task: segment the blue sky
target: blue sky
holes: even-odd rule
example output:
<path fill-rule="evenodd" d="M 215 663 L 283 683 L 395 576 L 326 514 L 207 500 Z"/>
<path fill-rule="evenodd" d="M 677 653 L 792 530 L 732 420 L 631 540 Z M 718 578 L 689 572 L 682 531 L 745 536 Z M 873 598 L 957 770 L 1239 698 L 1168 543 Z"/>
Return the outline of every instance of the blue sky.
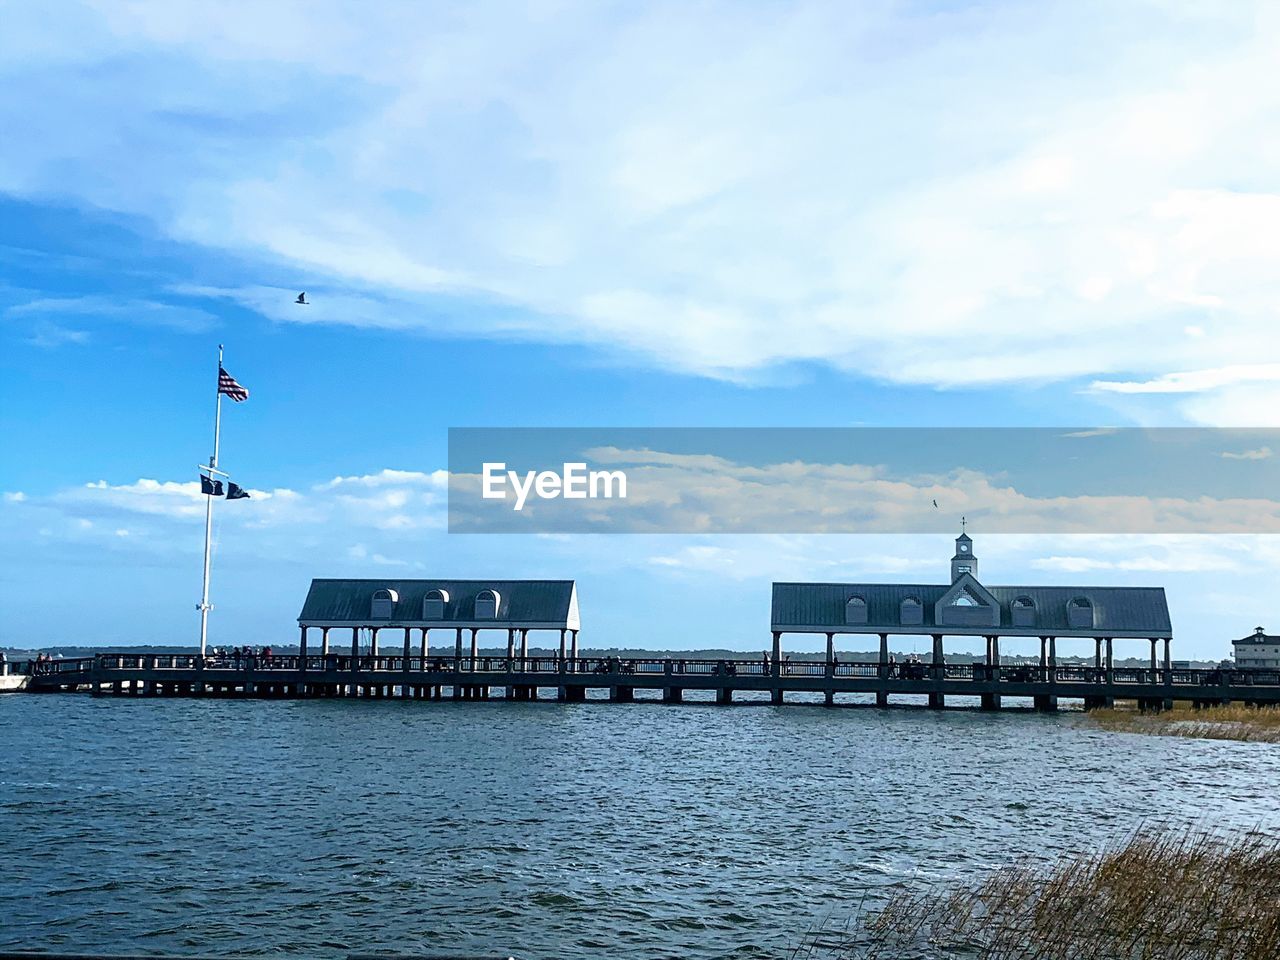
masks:
<path fill-rule="evenodd" d="M 1280 15 L 1270 5 L 1001 3 L 477 5 L 463 9 L 267 3 L 235 12 L 214 6 L 55 4 L 7 9 L 0 48 L 0 524 L 6 543 L 0 642 L 182 642 L 195 634 L 202 524 L 192 469 L 208 455 L 215 345 L 253 398 L 225 411 L 224 464 L 258 495 L 220 511 L 213 638 L 287 639 L 310 575 L 573 576 L 582 581 L 584 642 L 762 647 L 770 579 L 944 577 L 948 537 L 457 537 L 444 533 L 442 478 L 448 426 L 797 426 L 1280 425 L 1279 252 L 1280 92 L 1269 76 L 1280 49 Z M 1225 639 L 1277 621 L 1274 537 L 980 538 L 985 576 L 996 582 L 1164 583 L 1188 653 L 1223 655 Z M 667 617 L 635 616 L 656 601 Z"/>

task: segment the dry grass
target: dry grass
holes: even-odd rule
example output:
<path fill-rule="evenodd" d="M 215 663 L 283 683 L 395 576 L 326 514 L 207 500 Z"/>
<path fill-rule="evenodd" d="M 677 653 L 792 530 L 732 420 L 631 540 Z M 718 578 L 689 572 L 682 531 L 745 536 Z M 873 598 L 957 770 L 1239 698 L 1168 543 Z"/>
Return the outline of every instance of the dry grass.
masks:
<path fill-rule="evenodd" d="M 1195 710 L 1185 707 L 1157 713 L 1140 713 L 1135 710 L 1101 709 L 1089 711 L 1087 721 L 1109 730 L 1171 736 L 1273 743 L 1280 743 L 1280 708 L 1231 705 Z"/>
<path fill-rule="evenodd" d="M 1277 960 L 1280 948 L 1280 841 L 1252 833 L 1227 839 L 1204 832 L 1175 833 L 1146 829 L 1100 854 L 1071 854 L 1051 864 L 1016 864 L 997 870 L 974 884 L 953 883 L 922 891 L 902 890 L 858 927 L 817 936 L 795 956 L 839 960 L 898 960 L 902 958 L 972 958 L 976 960 Z"/>

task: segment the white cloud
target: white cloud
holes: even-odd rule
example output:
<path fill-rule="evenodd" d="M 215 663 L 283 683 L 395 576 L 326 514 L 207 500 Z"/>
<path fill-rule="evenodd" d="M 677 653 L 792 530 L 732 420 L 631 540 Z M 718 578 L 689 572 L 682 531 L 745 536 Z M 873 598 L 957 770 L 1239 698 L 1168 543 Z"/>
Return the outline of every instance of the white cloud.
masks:
<path fill-rule="evenodd" d="M 384 469 L 376 473 L 335 478 L 318 486 L 326 490 L 361 488 L 412 487 L 426 487 L 441 491 L 447 490 L 448 480 L 448 471 L 441 469 L 429 473 L 389 469 Z"/>
<path fill-rule="evenodd" d="M 1113 435 L 1119 432 L 1120 428 L 1114 427 L 1100 427 L 1064 433 L 1062 436 L 1067 438 L 1078 439 L 1083 439 Z"/>
<path fill-rule="evenodd" d="M 1183 402 L 1183 408 L 1187 416 L 1198 422 L 1210 424 L 1226 424 L 1235 426 L 1280 427 L 1280 382 L 1267 384 L 1247 384 L 1225 388 L 1200 395 Z"/>
<path fill-rule="evenodd" d="M 54 341 L 83 343 L 89 334 L 82 331 L 64 329 L 51 322 L 63 318 L 74 318 L 77 322 L 100 321 L 166 328 L 183 332 L 198 333 L 207 331 L 217 323 L 216 317 L 207 311 L 198 308 L 135 298 L 117 298 L 96 296 L 34 299 L 8 308 L 4 315 L 11 321 L 26 318 L 38 318 L 36 337 L 44 337 Z"/>
<path fill-rule="evenodd" d="M 1280 500 L 1268 489 L 1215 495 L 1212 479 L 1206 475 L 1203 488 L 1180 494 L 1160 492 L 1159 483 L 1135 489 L 1120 479 L 1112 492 L 1049 485 L 1052 492 L 1041 492 L 1046 479 L 1034 469 L 1023 469 L 1017 481 L 994 469 L 988 471 L 940 466 L 933 472 L 909 473 L 886 465 L 795 461 L 768 463 L 739 462 L 719 456 L 598 447 L 586 454 L 598 465 L 626 466 L 627 496 L 613 499 L 526 501 L 519 514 L 511 508 L 512 499 L 484 499 L 480 474 L 451 474 L 450 529 L 465 532 L 504 532 L 567 531 L 613 533 L 859 533 L 926 532 L 965 516 L 988 531 L 1010 532 L 1241 533 L 1280 533 Z M 1101 432 L 1081 432 L 1065 436 L 1097 436 Z M 1201 461 L 1187 459 L 1188 470 Z"/>
<path fill-rule="evenodd" d="M 1091 386 L 1095 391 L 1132 394 L 1167 393 L 1199 393 L 1250 382 L 1271 382 L 1280 381 L 1280 363 L 1261 364 L 1238 364 L 1226 367 L 1169 373 L 1147 381 L 1095 381 Z"/>
<path fill-rule="evenodd" d="M 414 543 L 426 532 L 444 528 L 443 470 L 430 474 L 389 469 L 366 475 L 339 477 L 303 490 L 249 488 L 250 499 L 232 502 L 215 500 L 214 530 L 217 549 L 257 551 L 263 555 L 291 556 L 299 545 L 327 543 L 356 531 L 374 532 L 394 543 Z M 131 483 L 113 484 L 102 479 L 42 496 L 6 495 L 5 501 L 28 509 L 29 523 L 38 519 L 47 536 L 81 543 L 86 536 L 103 549 L 122 549 L 117 541 L 128 538 L 129 548 L 147 556 L 200 551 L 206 500 L 197 481 L 165 481 L 143 478 Z M 362 545 L 350 549 L 348 556 L 382 565 L 411 564 L 387 553 L 370 552 Z"/>
<path fill-rule="evenodd" d="M 53 349 L 69 344 L 80 345 L 89 342 L 90 336 L 87 331 L 77 330 L 46 322 L 40 322 L 35 325 L 30 335 L 26 338 L 26 342 L 34 346 L 44 349 Z"/>
<path fill-rule="evenodd" d="M 1238 452 L 1225 451 L 1221 455 L 1224 459 L 1243 460 L 1255 461 L 1269 459 L 1274 455 L 1270 447 L 1265 446 L 1257 448 Z"/>
<path fill-rule="evenodd" d="M 287 264 L 314 292 L 315 307 L 294 309 L 283 290 L 254 286 L 223 293 L 276 319 L 460 332 L 459 321 L 433 306 L 442 292 L 503 308 L 468 311 L 467 334 L 583 343 L 648 363 L 709 376 L 752 379 L 773 365 L 814 361 L 888 381 L 948 385 L 1086 377 L 1113 393 L 1185 392 L 1187 370 L 1223 370 L 1248 355 L 1256 366 L 1280 365 L 1273 277 L 1280 266 L 1280 87 L 1266 81 L 1280 52 L 1280 14 L 1271 3 L 1115 5 L 1059 1 L 1023 8 L 992 4 L 926 12 L 907 5 L 814 4 L 795 7 L 659 4 L 621 10 L 590 5 L 360 8 L 257 4 L 229 18 L 210 7 L 136 5 L 9 13 L 0 124 L 18 133 L 0 161 L 0 190 L 33 194 L 73 190 L 81 201 L 152 218 L 176 236 Z M 1230 399 L 1173 399 L 1188 418 L 1233 424 L 1250 411 Z"/>

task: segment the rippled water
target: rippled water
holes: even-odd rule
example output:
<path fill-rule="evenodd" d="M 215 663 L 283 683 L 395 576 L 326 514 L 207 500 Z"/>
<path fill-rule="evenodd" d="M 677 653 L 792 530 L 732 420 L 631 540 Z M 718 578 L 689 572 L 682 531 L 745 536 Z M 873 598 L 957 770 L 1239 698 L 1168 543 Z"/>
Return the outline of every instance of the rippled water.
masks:
<path fill-rule="evenodd" d="M 1073 717 L 950 711 L 533 703 L 243 702 L 12 695 L 0 697 L 0 946 L 43 949 L 230 954 L 340 954 L 345 951 L 463 952 L 533 958 L 781 956 L 815 925 L 842 921 L 878 889 L 1101 842 L 1150 819 L 1273 826 L 1280 746 L 1151 738 L 1091 731 Z"/>

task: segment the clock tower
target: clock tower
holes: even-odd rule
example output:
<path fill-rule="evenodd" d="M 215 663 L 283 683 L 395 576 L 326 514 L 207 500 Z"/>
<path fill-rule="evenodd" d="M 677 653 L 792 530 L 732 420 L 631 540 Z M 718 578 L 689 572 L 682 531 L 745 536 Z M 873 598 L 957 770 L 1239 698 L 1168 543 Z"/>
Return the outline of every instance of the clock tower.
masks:
<path fill-rule="evenodd" d="M 955 542 L 956 546 L 954 555 L 951 560 L 951 583 L 955 582 L 966 573 L 976 577 L 977 573 L 977 560 L 973 553 L 973 541 L 963 530 L 966 522 L 962 517 L 962 532 Z"/>

